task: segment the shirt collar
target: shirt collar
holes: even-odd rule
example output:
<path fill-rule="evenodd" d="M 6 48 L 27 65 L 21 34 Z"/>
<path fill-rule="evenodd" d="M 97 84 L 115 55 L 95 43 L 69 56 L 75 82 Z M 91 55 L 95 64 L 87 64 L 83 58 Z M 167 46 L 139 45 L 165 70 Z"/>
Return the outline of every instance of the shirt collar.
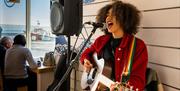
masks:
<path fill-rule="evenodd" d="M 133 35 L 128 34 L 124 34 L 124 35 L 121 42 L 119 47 L 122 48 L 123 48 L 127 47 L 130 40 L 132 36 Z"/>
<path fill-rule="evenodd" d="M 125 33 L 124 34 L 124 35 L 119 46 L 119 48 L 123 48 L 128 47 L 128 43 L 129 43 L 133 36 L 134 35 L 132 35 Z M 104 37 L 105 41 L 108 41 L 111 37 L 113 35 L 107 35 L 105 39 Z"/>

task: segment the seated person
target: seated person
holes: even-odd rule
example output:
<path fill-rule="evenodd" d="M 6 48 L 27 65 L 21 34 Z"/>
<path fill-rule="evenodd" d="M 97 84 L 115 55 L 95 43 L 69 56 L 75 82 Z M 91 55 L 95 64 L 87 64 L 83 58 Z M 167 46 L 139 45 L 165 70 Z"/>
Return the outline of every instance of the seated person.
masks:
<path fill-rule="evenodd" d="M 36 85 L 36 77 L 35 77 L 35 80 L 34 80 L 30 78 L 34 78 L 29 76 L 28 73 L 29 69 L 28 71 L 26 63 L 27 61 L 29 65 L 29 68 L 33 69 L 37 69 L 38 66 L 34 60 L 30 51 L 28 48 L 25 48 L 26 42 L 26 40 L 24 36 L 22 35 L 17 35 L 16 37 L 15 35 L 14 42 L 12 48 L 8 49 L 6 53 L 5 60 L 5 67 L 4 71 L 5 79 L 5 91 L 17 91 L 17 87 L 27 85 L 28 87 L 28 91 L 35 91 L 37 90 Z M 35 82 L 32 82 L 32 80 L 35 81 Z"/>
<path fill-rule="evenodd" d="M 1 53 L 0 58 L 0 64 L 1 74 L 3 74 L 4 68 L 4 61 L 6 50 L 10 48 L 11 46 L 12 48 L 13 40 L 9 37 L 3 37 L 0 41 L 0 55 Z"/>
<path fill-rule="evenodd" d="M 5 59 L 5 54 L 7 49 L 9 49 L 10 47 L 12 47 L 13 41 L 11 38 L 6 36 L 5 37 L 1 38 L 1 40 L 0 40 L 0 70 L 1 70 L 1 75 L 3 80 L 3 84 L 4 84 L 4 59 Z M 4 85 L 3 85 L 4 86 Z M 4 88 L 4 87 L 3 87 Z"/>

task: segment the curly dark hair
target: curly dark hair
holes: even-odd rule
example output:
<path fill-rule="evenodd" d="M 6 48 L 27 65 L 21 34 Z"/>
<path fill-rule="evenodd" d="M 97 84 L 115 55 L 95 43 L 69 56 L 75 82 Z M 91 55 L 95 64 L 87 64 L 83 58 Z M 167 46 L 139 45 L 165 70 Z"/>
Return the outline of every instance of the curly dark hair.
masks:
<path fill-rule="evenodd" d="M 123 3 L 122 1 L 115 1 L 112 5 L 112 11 L 113 15 L 115 15 L 118 22 L 119 22 L 123 29 L 125 33 L 132 34 L 136 34 L 138 29 L 138 27 L 140 23 L 140 12 L 136 7 L 131 4 L 127 3 Z"/>
<path fill-rule="evenodd" d="M 20 35 L 16 35 L 14 39 L 14 43 L 12 44 L 15 44 L 25 46 L 26 44 L 26 39 L 24 35 L 18 34 Z"/>
<path fill-rule="evenodd" d="M 105 6 L 100 9 L 97 15 L 98 16 L 97 18 L 97 22 L 105 22 L 107 15 L 109 10 L 112 9 L 112 13 L 116 18 L 117 22 L 119 22 L 120 26 L 122 26 L 124 32 L 130 34 L 136 34 L 138 31 L 138 27 L 140 23 L 140 12 L 136 7 L 131 4 L 120 1 L 115 1 L 111 4 L 109 4 Z M 107 34 L 108 31 L 106 30 L 102 30 Z"/>
<path fill-rule="evenodd" d="M 99 10 L 96 18 L 96 22 L 101 23 L 105 23 L 106 21 L 106 19 L 108 12 L 112 7 L 112 6 L 113 5 L 109 4 L 103 7 Z M 102 29 L 102 31 L 106 34 L 112 34 L 110 33 L 109 33 L 107 29 Z"/>

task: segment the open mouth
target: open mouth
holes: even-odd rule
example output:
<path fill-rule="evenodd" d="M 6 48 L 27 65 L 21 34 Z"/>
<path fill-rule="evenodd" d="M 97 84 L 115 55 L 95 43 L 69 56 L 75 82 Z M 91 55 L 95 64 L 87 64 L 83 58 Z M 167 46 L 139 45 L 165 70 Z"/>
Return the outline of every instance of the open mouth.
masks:
<path fill-rule="evenodd" d="M 112 27 L 113 23 L 114 22 L 107 22 L 107 28 L 110 29 Z"/>

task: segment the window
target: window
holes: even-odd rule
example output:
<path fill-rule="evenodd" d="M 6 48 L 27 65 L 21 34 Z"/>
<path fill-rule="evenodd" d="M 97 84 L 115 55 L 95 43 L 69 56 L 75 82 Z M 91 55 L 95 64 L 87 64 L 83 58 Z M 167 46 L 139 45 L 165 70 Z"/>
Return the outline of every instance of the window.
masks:
<path fill-rule="evenodd" d="M 6 6 L 8 5 L 12 6 L 10 5 L 14 4 L 9 2 L 5 4 L 4 0 L 0 0 L 0 24 L 1 30 L 0 28 L 1 36 L 1 37 L 6 36 L 10 36 L 8 37 L 14 38 L 15 35 L 20 34 L 24 34 L 25 36 L 26 32 L 26 28 L 25 30 L 26 22 L 25 24 L 26 16 L 26 12 L 25 14 L 26 8 L 26 0 L 21 0 L 21 3 L 16 3 L 11 7 Z"/>
<path fill-rule="evenodd" d="M 31 16 L 30 14 L 31 18 L 31 50 L 34 57 L 37 57 L 44 56 L 46 52 L 53 51 L 55 46 L 55 34 L 54 36 L 51 32 L 50 21 L 50 0 L 31 0 Z"/>
<path fill-rule="evenodd" d="M 0 35 L 1 37 L 5 36 L 9 36 L 13 38 L 14 38 L 14 36 L 18 34 L 22 34 L 26 36 L 27 32 L 28 34 L 30 33 L 30 36 L 27 36 L 27 43 L 28 47 L 30 47 L 33 57 L 42 57 L 44 56 L 46 52 L 53 51 L 55 46 L 55 34 L 54 36 L 51 32 L 50 23 L 50 0 L 30 0 L 31 4 L 30 9 L 30 32 L 28 31 L 26 29 L 26 1 L 28 0 L 20 0 L 20 3 L 16 3 L 14 4 L 10 2 L 6 3 L 9 5 L 13 5 L 14 6 L 10 7 L 6 6 L 6 5 L 4 2 L 4 0 L 0 0 Z M 29 4 L 28 2 L 27 4 Z"/>

